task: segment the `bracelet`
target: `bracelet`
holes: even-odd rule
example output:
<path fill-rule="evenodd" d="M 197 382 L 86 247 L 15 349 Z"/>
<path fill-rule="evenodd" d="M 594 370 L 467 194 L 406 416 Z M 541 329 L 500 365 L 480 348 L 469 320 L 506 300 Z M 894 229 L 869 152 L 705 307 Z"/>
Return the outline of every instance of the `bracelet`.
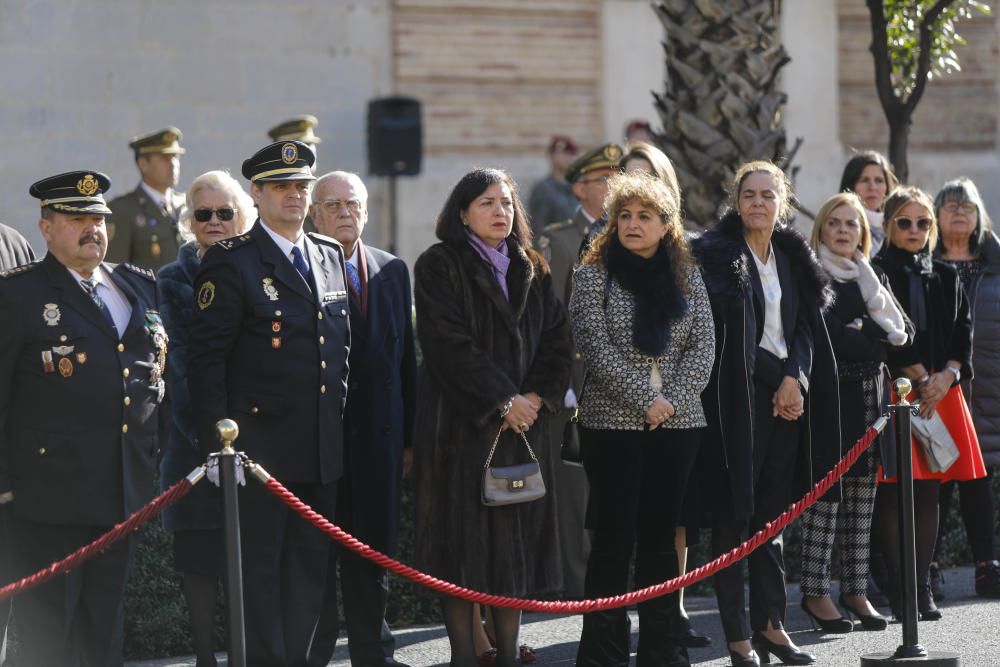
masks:
<path fill-rule="evenodd" d="M 501 409 L 500 414 L 501 419 L 505 419 L 511 410 L 513 406 L 514 397 L 513 396 L 509 399 L 508 399 Z"/>

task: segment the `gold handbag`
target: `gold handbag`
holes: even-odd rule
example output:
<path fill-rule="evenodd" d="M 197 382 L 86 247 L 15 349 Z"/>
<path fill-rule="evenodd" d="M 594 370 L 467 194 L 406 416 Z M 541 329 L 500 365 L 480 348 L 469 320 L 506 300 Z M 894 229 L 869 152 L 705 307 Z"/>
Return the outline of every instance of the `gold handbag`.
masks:
<path fill-rule="evenodd" d="M 506 466 L 490 467 L 503 429 L 501 428 L 498 432 L 483 468 L 481 500 L 484 506 L 494 507 L 533 501 L 543 497 L 546 491 L 538 460 L 523 432 L 518 433 L 527 448 L 532 461 L 528 463 Z"/>

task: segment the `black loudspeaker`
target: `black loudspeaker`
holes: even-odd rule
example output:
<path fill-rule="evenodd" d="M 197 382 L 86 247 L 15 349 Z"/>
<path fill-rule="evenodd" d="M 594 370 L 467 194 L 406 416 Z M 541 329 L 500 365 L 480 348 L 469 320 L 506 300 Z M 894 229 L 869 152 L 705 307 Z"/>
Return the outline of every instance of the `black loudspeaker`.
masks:
<path fill-rule="evenodd" d="M 393 96 L 371 100 L 368 105 L 367 138 L 369 173 L 378 176 L 416 175 L 420 173 L 423 149 L 422 138 L 421 104 L 416 98 Z"/>

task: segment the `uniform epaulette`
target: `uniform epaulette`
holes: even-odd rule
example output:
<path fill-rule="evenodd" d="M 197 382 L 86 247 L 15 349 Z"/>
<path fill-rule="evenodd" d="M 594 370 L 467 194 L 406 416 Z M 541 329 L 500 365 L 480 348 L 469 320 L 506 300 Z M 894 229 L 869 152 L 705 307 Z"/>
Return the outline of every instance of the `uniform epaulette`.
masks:
<path fill-rule="evenodd" d="M 151 281 L 156 282 L 156 274 L 150 269 L 142 267 L 127 262 L 123 262 L 119 265 L 124 268 Z"/>
<path fill-rule="evenodd" d="M 341 243 L 332 237 L 315 232 L 306 232 L 307 236 L 312 240 L 316 242 L 334 246 L 342 249 L 343 247 Z"/>
<path fill-rule="evenodd" d="M 544 227 L 541 234 L 546 234 L 557 231 L 564 228 L 569 227 L 574 225 L 574 219 L 568 219 L 560 222 L 552 223 Z"/>
<path fill-rule="evenodd" d="M 26 273 L 40 266 L 41 260 L 39 260 L 16 267 L 0 272 L 0 278 L 7 278 Z"/>
<path fill-rule="evenodd" d="M 248 234 L 244 234 L 240 236 L 222 240 L 215 242 L 214 246 L 218 246 L 227 251 L 241 247 L 252 241 L 252 237 Z"/>

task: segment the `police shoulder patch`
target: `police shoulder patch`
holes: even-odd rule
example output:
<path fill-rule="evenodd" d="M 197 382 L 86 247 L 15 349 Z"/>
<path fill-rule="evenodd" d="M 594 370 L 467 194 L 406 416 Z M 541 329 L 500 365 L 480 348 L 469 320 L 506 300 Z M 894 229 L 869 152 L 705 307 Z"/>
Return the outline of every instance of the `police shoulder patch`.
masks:
<path fill-rule="evenodd" d="M 132 264 L 128 262 L 123 262 L 119 265 L 132 272 L 154 282 L 156 281 L 156 274 L 150 269 Z"/>
<path fill-rule="evenodd" d="M 0 272 L 0 278 L 7 278 L 19 275 L 24 274 L 40 266 L 41 260 L 38 260 L 33 262 L 16 267 Z"/>

